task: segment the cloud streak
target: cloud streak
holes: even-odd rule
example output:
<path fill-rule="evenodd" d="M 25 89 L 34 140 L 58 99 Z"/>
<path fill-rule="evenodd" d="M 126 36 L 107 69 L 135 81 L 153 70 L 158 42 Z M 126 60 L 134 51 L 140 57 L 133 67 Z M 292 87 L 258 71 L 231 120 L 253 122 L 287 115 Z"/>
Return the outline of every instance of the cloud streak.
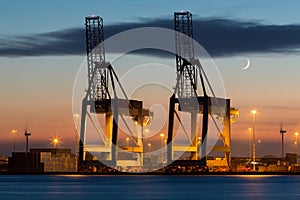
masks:
<path fill-rule="evenodd" d="M 251 53 L 284 53 L 297 52 L 300 46 L 300 25 L 266 25 L 257 23 L 226 19 L 193 19 L 193 25 L 194 39 L 202 45 L 208 52 L 211 56 L 227 56 Z M 84 28 L 75 28 L 22 36 L 4 36 L 0 37 L 0 57 L 6 57 L 35 56 L 76 55 L 85 55 L 85 32 Z M 173 29 L 173 20 L 160 19 L 150 20 L 141 18 L 139 22 L 131 23 L 126 23 L 111 25 L 104 25 L 105 39 L 118 33 L 135 28 L 146 27 L 160 27 Z M 146 53 L 152 53 L 148 51 Z"/>

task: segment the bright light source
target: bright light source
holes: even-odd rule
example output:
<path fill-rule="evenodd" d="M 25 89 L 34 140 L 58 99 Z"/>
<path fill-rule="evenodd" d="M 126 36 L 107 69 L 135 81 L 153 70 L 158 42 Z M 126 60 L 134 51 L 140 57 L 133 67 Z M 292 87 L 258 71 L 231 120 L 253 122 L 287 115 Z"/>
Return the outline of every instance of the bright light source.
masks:
<path fill-rule="evenodd" d="M 295 132 L 295 135 L 298 136 L 299 134 L 299 132 Z"/>
<path fill-rule="evenodd" d="M 161 132 L 160 136 L 163 137 L 166 135 L 162 133 Z"/>
<path fill-rule="evenodd" d="M 251 111 L 252 114 L 256 114 L 258 112 L 255 110 L 256 109 L 252 110 Z"/>
<path fill-rule="evenodd" d="M 52 140 L 51 144 L 53 144 L 53 146 L 55 149 L 57 145 L 58 146 L 60 142 L 61 144 L 61 139 L 58 137 L 56 136 L 52 138 Z"/>

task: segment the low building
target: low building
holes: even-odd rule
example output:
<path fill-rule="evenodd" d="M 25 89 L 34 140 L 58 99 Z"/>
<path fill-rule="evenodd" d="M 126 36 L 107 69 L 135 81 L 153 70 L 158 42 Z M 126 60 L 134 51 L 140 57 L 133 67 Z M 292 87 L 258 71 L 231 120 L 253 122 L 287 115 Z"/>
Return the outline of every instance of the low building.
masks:
<path fill-rule="evenodd" d="M 0 172 L 7 172 L 8 168 L 8 157 L 6 156 L 1 155 L 0 158 Z"/>
<path fill-rule="evenodd" d="M 8 160 L 8 172 L 13 173 L 38 173 L 43 172 L 44 166 L 43 168 L 43 163 L 41 163 L 41 161 L 40 154 L 37 152 L 31 152 L 25 153 L 27 152 L 13 152 L 11 157 Z"/>
<path fill-rule="evenodd" d="M 13 173 L 30 173 L 53 172 L 77 172 L 77 167 L 76 158 L 74 154 L 72 154 L 70 149 L 45 148 L 40 148 L 38 149 L 30 149 L 30 152 L 26 153 L 27 152 L 13 152 L 11 157 L 8 160 L 8 172 Z"/>
<path fill-rule="evenodd" d="M 77 170 L 76 159 L 75 155 L 71 153 L 71 149 L 51 148 L 42 149 L 38 148 L 40 149 L 30 149 L 30 152 L 36 152 L 40 153 L 41 162 L 44 164 L 44 172 L 76 172 Z"/>
<path fill-rule="evenodd" d="M 289 165 L 296 165 L 297 163 L 297 155 L 294 153 L 286 153 L 286 161 L 288 164 Z"/>

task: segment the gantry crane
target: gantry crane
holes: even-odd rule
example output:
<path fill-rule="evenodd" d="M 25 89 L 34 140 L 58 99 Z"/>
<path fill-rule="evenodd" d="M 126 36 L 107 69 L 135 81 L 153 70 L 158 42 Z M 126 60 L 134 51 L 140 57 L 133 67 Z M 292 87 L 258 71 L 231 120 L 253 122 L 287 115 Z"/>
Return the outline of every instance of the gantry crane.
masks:
<path fill-rule="evenodd" d="M 86 48 L 87 56 L 88 78 L 88 87 L 85 96 L 82 101 L 81 124 L 80 131 L 79 154 L 79 166 L 86 166 L 88 162 L 86 158 L 87 152 L 92 153 L 101 153 L 102 156 L 98 157 L 97 160 L 113 167 L 117 166 L 117 155 L 119 150 L 124 150 L 136 153 L 138 154 L 138 160 L 142 166 L 143 158 L 143 143 L 142 138 L 144 121 L 145 118 L 149 117 L 149 110 L 143 108 L 143 101 L 128 99 L 124 89 L 119 80 L 110 62 L 106 62 L 105 56 L 103 22 L 102 18 L 98 16 L 85 17 L 86 33 Z M 132 148 L 117 146 L 119 117 L 126 123 L 123 116 L 130 116 L 138 128 L 138 131 L 131 131 L 128 126 L 127 126 L 135 144 Z M 86 139 L 87 133 L 86 128 L 87 116 L 90 121 L 102 140 L 102 144 L 87 144 Z M 103 134 L 99 129 L 96 122 L 91 113 L 104 116 L 105 120 L 105 133 Z M 123 99 L 117 94 L 117 85 L 120 89 L 122 91 Z"/>
<path fill-rule="evenodd" d="M 172 163 L 180 158 L 176 158 L 175 153 L 178 152 L 191 152 L 190 160 L 198 160 L 197 163 L 207 167 L 207 162 L 206 157 L 208 148 L 213 151 L 221 151 L 225 153 L 226 161 L 227 165 L 230 166 L 230 123 L 234 120 L 231 115 L 238 116 L 238 110 L 230 107 L 230 99 L 220 98 L 216 96 L 205 72 L 201 64 L 199 59 L 195 58 L 194 51 L 192 16 L 191 12 L 175 12 L 174 14 L 176 57 L 177 81 L 173 94 L 170 98 L 169 107 L 169 118 L 167 146 L 168 159 L 168 163 Z M 207 147 L 207 139 L 209 120 L 211 120 L 213 125 L 215 125 L 219 133 L 217 133 L 223 142 L 222 146 Z M 189 145 L 176 145 L 174 142 L 174 116 L 176 116 L 178 122 L 189 140 Z M 179 112 L 190 113 L 190 130 L 185 129 L 180 116 Z M 198 133 L 198 115 L 202 115 L 202 129 L 201 134 Z M 197 86 L 200 85 L 202 94 L 201 96 Z M 223 124 L 223 128 L 221 131 L 218 123 Z"/>

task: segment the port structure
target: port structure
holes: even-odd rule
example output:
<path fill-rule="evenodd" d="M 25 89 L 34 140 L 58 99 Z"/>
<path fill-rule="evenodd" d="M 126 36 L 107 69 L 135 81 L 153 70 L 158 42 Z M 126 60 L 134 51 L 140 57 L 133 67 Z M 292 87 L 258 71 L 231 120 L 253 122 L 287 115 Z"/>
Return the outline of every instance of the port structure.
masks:
<path fill-rule="evenodd" d="M 205 72 L 201 64 L 199 59 L 195 58 L 194 51 L 192 16 L 191 12 L 175 12 L 174 15 L 176 58 L 177 82 L 173 93 L 169 101 L 169 117 L 167 145 L 167 157 L 169 165 L 170 166 L 175 163 L 179 165 L 185 165 L 180 162 L 180 158 L 175 157 L 175 152 L 190 152 L 190 156 L 189 161 L 195 165 L 205 166 L 212 165 L 216 165 L 216 162 L 208 164 L 206 159 L 207 151 L 220 151 L 224 153 L 224 157 L 225 165 L 230 166 L 230 148 L 231 144 L 230 139 L 230 124 L 235 120 L 238 115 L 238 110 L 230 107 L 230 99 L 220 98 L 216 96 Z M 223 145 L 216 145 L 212 147 L 207 146 L 207 139 L 209 120 L 211 120 L 218 130 L 218 135 L 222 141 Z M 183 131 L 189 140 L 189 144 L 179 145 L 174 143 L 174 129 L 175 115 Z M 181 117 L 180 113 L 189 113 L 190 119 L 189 121 L 190 125 L 190 130 L 185 129 Z M 198 119 L 201 119 L 202 123 L 201 127 L 202 127 L 201 133 L 198 133 Z M 201 86 L 202 96 L 197 88 L 197 87 Z M 220 122 L 223 126 L 218 126 Z M 218 127 L 223 127 L 221 131 Z M 202 114 L 202 118 L 198 116 Z"/>
<path fill-rule="evenodd" d="M 83 168 L 91 165 L 95 165 L 95 162 L 87 159 L 87 153 L 99 153 L 103 155 L 96 160 L 100 165 L 95 167 L 104 167 L 108 165 L 113 168 L 118 165 L 117 155 L 119 150 L 137 153 L 137 165 L 143 165 L 143 141 L 142 137 L 143 133 L 143 127 L 149 120 L 149 110 L 143 108 L 143 101 L 128 99 L 124 89 L 120 82 L 118 77 L 111 64 L 105 60 L 104 36 L 103 23 L 103 19 L 98 16 L 85 17 L 86 33 L 86 45 L 88 76 L 88 87 L 85 96 L 82 101 L 81 124 L 80 130 L 79 153 L 79 167 Z M 118 141 L 119 118 L 121 118 L 125 124 L 133 139 L 135 146 L 127 147 L 118 146 L 117 139 Z M 88 133 L 86 130 L 87 117 L 90 120 L 102 141 L 102 143 L 98 145 L 92 144 L 87 144 L 86 139 Z M 90 113 L 104 116 L 105 126 L 105 133 L 101 132 L 95 120 Z M 131 131 L 124 118 L 124 116 L 131 117 L 137 128 L 136 132 Z M 120 99 L 117 91 L 117 87 L 118 85 L 123 96 Z M 101 164 L 105 163 L 105 166 Z"/>

